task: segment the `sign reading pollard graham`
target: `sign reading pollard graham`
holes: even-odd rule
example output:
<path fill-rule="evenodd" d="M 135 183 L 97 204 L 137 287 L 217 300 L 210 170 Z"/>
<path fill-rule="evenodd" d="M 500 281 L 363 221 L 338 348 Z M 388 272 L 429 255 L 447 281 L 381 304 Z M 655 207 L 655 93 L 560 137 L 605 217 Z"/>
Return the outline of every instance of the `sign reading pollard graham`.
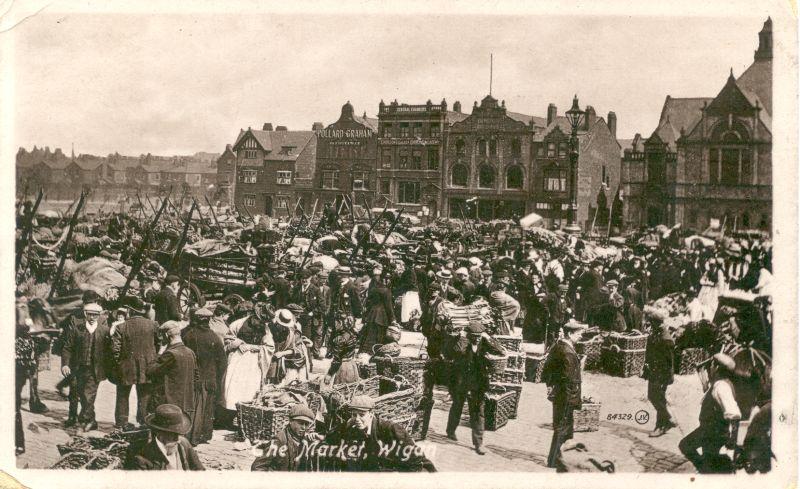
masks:
<path fill-rule="evenodd" d="M 317 135 L 319 138 L 334 139 L 368 139 L 372 137 L 374 133 L 370 128 L 356 129 L 339 129 L 327 128 L 322 130 L 317 131 Z"/>

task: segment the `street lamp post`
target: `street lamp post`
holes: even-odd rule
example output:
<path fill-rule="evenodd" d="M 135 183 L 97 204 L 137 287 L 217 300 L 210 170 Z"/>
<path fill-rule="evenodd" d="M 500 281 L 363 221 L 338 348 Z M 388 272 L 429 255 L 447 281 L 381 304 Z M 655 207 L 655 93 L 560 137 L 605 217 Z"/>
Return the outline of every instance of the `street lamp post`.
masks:
<path fill-rule="evenodd" d="M 577 212 L 578 208 L 577 199 L 577 182 L 579 147 L 579 143 L 577 135 L 578 128 L 582 122 L 585 113 L 580 109 L 577 96 L 575 94 L 571 109 L 566 112 L 566 116 L 571 126 L 570 149 L 569 159 L 570 159 L 569 205 L 568 224 L 565 228 L 565 231 L 571 234 L 580 234 L 581 228 L 577 221 Z"/>

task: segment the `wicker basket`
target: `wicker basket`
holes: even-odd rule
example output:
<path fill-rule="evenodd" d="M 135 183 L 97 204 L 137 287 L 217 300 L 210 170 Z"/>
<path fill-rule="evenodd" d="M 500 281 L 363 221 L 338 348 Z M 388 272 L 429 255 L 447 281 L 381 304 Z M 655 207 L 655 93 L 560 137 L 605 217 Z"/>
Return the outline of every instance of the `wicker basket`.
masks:
<path fill-rule="evenodd" d="M 74 452 L 102 452 L 113 457 L 124 458 L 130 446 L 128 442 L 124 440 L 105 437 L 89 437 L 75 436 L 66 444 L 61 444 L 57 445 L 57 449 L 62 456 Z"/>
<path fill-rule="evenodd" d="M 489 389 L 491 391 L 513 391 L 517 393 L 514 404 L 513 410 L 510 416 L 509 415 L 510 419 L 516 419 L 520 402 L 521 396 L 522 384 L 500 383 L 491 383 Z"/>
<path fill-rule="evenodd" d="M 359 376 L 363 379 L 367 379 L 373 377 L 377 375 L 377 365 L 374 363 L 368 363 L 366 364 L 358 364 Z"/>
<path fill-rule="evenodd" d="M 580 410 L 575 410 L 573 413 L 573 431 L 578 432 L 598 431 L 599 427 L 599 416 L 601 404 L 593 402 L 589 403 L 583 402 Z"/>
<path fill-rule="evenodd" d="M 578 355 L 586 355 L 585 370 L 597 370 L 600 366 L 600 362 L 602 341 L 595 339 L 600 337 L 596 337 L 585 341 L 578 341 L 575 346 L 575 349 Z"/>
<path fill-rule="evenodd" d="M 501 335 L 496 335 L 492 337 L 499 342 L 508 352 L 522 352 L 522 344 L 523 340 L 521 336 Z"/>
<path fill-rule="evenodd" d="M 710 356 L 709 352 L 702 348 L 686 348 L 681 350 L 678 356 L 677 362 L 675 362 L 677 374 L 682 375 L 694 373 L 696 365 L 708 359 Z"/>
<path fill-rule="evenodd" d="M 412 357 L 374 357 L 377 368 L 377 375 L 392 378 L 399 375 L 411 383 L 419 394 L 423 393 L 424 387 L 425 369 L 429 360 Z"/>
<path fill-rule="evenodd" d="M 507 369 L 502 372 L 498 373 L 491 373 L 489 376 L 489 382 L 500 383 L 522 384 L 525 374 L 525 370 L 519 369 Z"/>
<path fill-rule="evenodd" d="M 251 402 L 241 402 L 236 404 L 238 414 L 239 426 L 244 434 L 251 442 L 266 441 L 273 439 L 289 422 L 289 405 L 275 406 L 264 406 Z"/>
<path fill-rule="evenodd" d="M 122 469 L 122 460 L 118 457 L 112 456 L 102 452 L 90 452 L 76 451 L 68 453 L 51 466 L 52 469 L 64 469 L 73 470 L 77 469 L 94 470 Z"/>
<path fill-rule="evenodd" d="M 517 392 L 513 390 L 490 392 L 485 393 L 485 420 L 484 429 L 490 431 L 495 431 L 507 424 L 516 411 L 517 396 Z"/>
<path fill-rule="evenodd" d="M 622 350 L 641 350 L 646 348 L 647 340 L 647 334 L 617 333 L 613 333 L 608 336 L 609 343 L 617 346 Z"/>
<path fill-rule="evenodd" d="M 305 402 L 314 413 L 323 412 L 324 400 L 320 392 L 320 384 L 309 382 L 296 380 L 281 388 L 289 392 L 292 392 L 301 396 L 305 399 Z"/>
<path fill-rule="evenodd" d="M 488 362 L 489 366 L 489 372 L 492 374 L 500 374 L 506 370 L 508 357 L 504 355 L 495 355 L 486 353 L 485 357 Z"/>
<path fill-rule="evenodd" d="M 334 424 L 345 421 L 349 416 L 347 406 L 355 395 L 365 395 L 374 398 L 375 403 L 373 412 L 382 418 L 401 424 L 408 430 L 412 428 L 421 397 L 416 391 L 415 387 L 402 377 L 391 378 L 377 376 L 372 378 L 351 384 L 343 384 L 335 386 L 331 395 L 329 406 L 329 411 Z"/>
<path fill-rule="evenodd" d="M 519 353 L 513 352 L 508 354 L 507 361 L 507 368 L 516 369 L 526 369 L 526 353 Z"/>
<path fill-rule="evenodd" d="M 542 373 L 546 356 L 543 354 L 531 353 L 527 353 L 525 363 L 525 381 L 536 383 L 542 382 Z"/>
<path fill-rule="evenodd" d="M 610 375 L 622 377 L 641 376 L 645 361 L 645 349 L 635 350 L 624 350 L 613 345 L 609 348 L 603 347 L 601 355 L 601 361 L 604 372 Z"/>

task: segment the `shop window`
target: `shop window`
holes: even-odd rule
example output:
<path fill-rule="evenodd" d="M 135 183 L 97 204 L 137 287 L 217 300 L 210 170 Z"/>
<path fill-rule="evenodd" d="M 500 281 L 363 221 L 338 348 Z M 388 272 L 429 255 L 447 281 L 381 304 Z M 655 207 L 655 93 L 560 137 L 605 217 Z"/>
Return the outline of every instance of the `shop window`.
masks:
<path fill-rule="evenodd" d="M 420 182 L 406 182 L 402 181 L 398 183 L 398 199 L 399 203 L 419 204 L 420 200 Z"/>

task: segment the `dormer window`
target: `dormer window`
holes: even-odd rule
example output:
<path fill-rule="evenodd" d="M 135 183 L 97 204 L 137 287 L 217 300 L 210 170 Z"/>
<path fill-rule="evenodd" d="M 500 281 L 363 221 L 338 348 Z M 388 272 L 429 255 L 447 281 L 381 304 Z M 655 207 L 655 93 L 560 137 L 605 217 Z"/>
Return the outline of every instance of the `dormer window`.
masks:
<path fill-rule="evenodd" d="M 282 146 L 281 149 L 280 154 L 285 155 L 291 155 L 293 152 L 295 148 L 294 146 Z"/>

